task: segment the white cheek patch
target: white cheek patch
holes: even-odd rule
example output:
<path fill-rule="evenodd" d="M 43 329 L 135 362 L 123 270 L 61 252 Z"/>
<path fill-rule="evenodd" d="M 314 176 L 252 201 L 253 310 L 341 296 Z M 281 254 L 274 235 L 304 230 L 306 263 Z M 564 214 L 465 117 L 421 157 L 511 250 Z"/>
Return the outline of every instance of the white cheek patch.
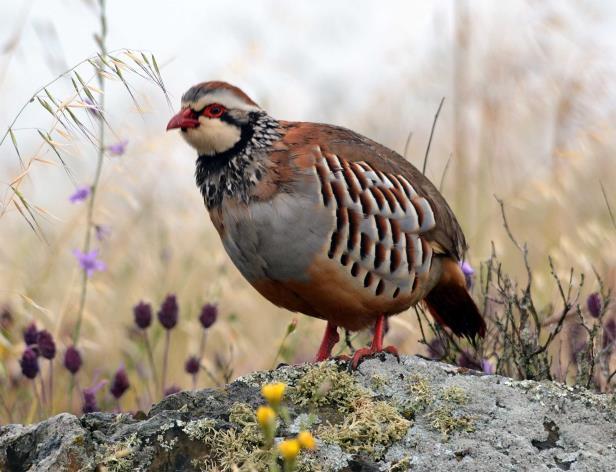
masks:
<path fill-rule="evenodd" d="M 228 90 L 220 89 L 206 94 L 194 103 L 188 103 L 182 102 L 182 107 L 191 106 L 195 110 L 201 110 L 210 104 L 217 103 L 222 105 L 229 110 L 234 109 L 240 110 L 248 112 L 261 110 L 260 108 L 254 105 L 248 103 Z"/>
<path fill-rule="evenodd" d="M 204 117 L 199 117 L 200 126 L 196 128 L 190 128 L 185 132 L 181 132 L 186 141 L 197 150 L 199 155 L 212 155 L 224 152 L 232 148 L 241 139 L 241 130 L 237 126 L 224 122 L 219 119 L 212 119 Z"/>

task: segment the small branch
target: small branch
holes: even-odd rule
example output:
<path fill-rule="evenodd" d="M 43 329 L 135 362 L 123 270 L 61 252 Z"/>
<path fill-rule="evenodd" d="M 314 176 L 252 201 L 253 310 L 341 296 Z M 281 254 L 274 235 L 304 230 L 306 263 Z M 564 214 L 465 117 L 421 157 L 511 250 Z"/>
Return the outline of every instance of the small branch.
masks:
<path fill-rule="evenodd" d="M 445 178 L 453 155 L 454 154 L 450 152 L 450 153 L 443 171 L 439 185 L 439 192 L 442 192 L 443 187 Z"/>
<path fill-rule="evenodd" d="M 406 159 L 408 155 L 408 150 L 410 145 L 411 139 L 413 135 L 413 131 L 409 131 L 405 145 L 404 149 L 404 153 L 403 155 L 405 158 Z"/>
<path fill-rule="evenodd" d="M 427 164 L 430 149 L 435 129 L 436 124 L 446 97 L 442 97 L 435 115 L 433 122 L 425 155 L 422 168 L 422 174 L 425 175 Z"/>
<path fill-rule="evenodd" d="M 606 205 L 607 206 L 611 221 L 615 229 L 616 229 L 616 219 L 613 212 L 609 202 L 602 182 L 600 180 L 600 185 L 601 189 Z"/>

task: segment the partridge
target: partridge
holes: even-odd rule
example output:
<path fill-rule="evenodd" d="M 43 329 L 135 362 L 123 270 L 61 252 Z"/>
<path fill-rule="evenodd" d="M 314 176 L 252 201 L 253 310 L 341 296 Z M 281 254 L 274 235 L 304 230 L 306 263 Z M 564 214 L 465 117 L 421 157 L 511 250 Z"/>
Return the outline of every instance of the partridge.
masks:
<path fill-rule="evenodd" d="M 397 314 L 422 301 L 438 323 L 449 328 L 454 334 L 472 339 L 485 334 L 485 323 L 467 290 L 460 264 L 466 249 L 465 237 L 450 207 L 434 185 L 411 164 L 395 152 L 350 130 L 332 125 L 278 120 L 270 116 L 239 88 L 224 82 L 212 81 L 193 86 L 182 96 L 181 109 L 168 123 L 167 130 L 180 129 L 182 137 L 197 151 L 196 180 L 211 219 L 231 260 L 252 286 L 275 305 L 327 321 L 326 331 L 316 357 L 317 362 L 327 359 L 339 338 L 337 327 L 355 331 L 374 325 L 374 336 L 371 346 L 354 352 L 352 363 L 354 368 L 365 357 L 384 350 L 396 354 L 393 346 L 383 347 L 384 322 L 387 317 Z"/>

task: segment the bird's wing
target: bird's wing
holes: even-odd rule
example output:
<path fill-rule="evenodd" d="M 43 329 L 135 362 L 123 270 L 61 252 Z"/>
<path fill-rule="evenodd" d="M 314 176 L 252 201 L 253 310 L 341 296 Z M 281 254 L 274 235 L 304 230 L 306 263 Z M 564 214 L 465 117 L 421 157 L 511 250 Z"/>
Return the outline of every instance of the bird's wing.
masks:
<path fill-rule="evenodd" d="M 286 129 L 284 141 L 291 148 L 295 147 L 300 148 L 304 145 L 317 145 L 323 154 L 331 157 L 325 161 L 332 165 L 340 167 L 339 171 L 344 171 L 345 163 L 349 163 L 349 169 L 357 178 L 368 177 L 371 186 L 376 189 L 373 195 L 378 206 L 383 198 L 389 205 L 389 198 L 393 196 L 402 202 L 406 200 L 412 202 L 421 220 L 423 212 L 427 216 L 432 215 L 433 220 L 431 225 L 429 219 L 421 222 L 416 232 L 422 234 L 422 238 L 427 239 L 436 253 L 448 255 L 458 260 L 462 260 L 466 249 L 466 241 L 460 226 L 451 209 L 437 188 L 417 169 L 397 153 L 365 137 L 345 128 L 322 124 L 299 122 L 301 123 L 282 123 Z"/>

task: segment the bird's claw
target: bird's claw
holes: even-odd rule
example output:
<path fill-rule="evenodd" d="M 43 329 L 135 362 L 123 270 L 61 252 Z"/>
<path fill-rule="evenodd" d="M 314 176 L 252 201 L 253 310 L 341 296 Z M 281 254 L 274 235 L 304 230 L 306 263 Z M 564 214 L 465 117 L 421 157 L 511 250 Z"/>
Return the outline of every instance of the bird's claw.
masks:
<path fill-rule="evenodd" d="M 371 348 L 362 348 L 357 350 L 350 361 L 349 368 L 351 370 L 356 370 L 361 362 L 368 358 L 370 358 L 377 354 L 382 353 L 387 353 L 392 354 L 400 363 L 400 358 L 399 354 L 397 350 L 394 346 L 386 346 L 379 350 L 375 350 Z"/>

